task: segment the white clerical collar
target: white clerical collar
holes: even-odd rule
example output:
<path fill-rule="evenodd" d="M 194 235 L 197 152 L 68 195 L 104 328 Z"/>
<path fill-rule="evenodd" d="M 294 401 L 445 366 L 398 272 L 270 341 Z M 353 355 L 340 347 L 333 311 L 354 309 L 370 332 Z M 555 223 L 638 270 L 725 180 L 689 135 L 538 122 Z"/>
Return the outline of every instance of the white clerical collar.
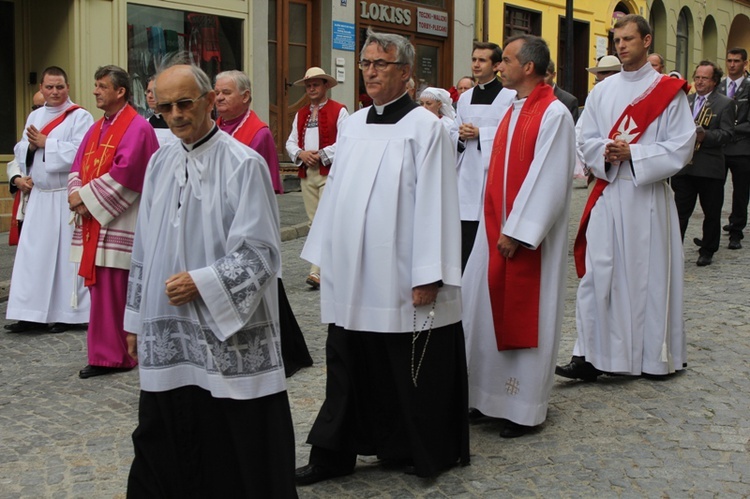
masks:
<path fill-rule="evenodd" d="M 373 101 L 373 106 L 375 110 L 378 115 L 382 115 L 383 114 L 386 107 L 402 98 L 404 95 L 408 93 L 408 91 L 406 91 L 397 98 L 385 104 L 381 105 L 376 105 Z"/>
<path fill-rule="evenodd" d="M 492 83 L 497 81 L 497 77 L 495 76 L 493 76 L 493 78 L 483 83 L 477 83 L 477 86 L 482 90 L 484 90 L 486 86 L 492 84 Z"/>

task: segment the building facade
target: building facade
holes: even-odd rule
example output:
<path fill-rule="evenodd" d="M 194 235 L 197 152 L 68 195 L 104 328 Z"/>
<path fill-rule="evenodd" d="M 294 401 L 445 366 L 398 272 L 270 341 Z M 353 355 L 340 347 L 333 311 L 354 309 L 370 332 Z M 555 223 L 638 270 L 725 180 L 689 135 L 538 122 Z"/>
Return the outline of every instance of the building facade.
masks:
<path fill-rule="evenodd" d="M 184 51 L 211 76 L 225 70 L 238 69 L 247 73 L 252 81 L 253 108 L 271 127 L 281 159 L 285 159 L 284 144 L 296 111 L 306 103 L 303 87 L 292 86 L 310 66 L 320 66 L 340 82 L 330 94 L 353 111 L 365 100 L 357 65 L 360 47 L 367 28 L 402 34 L 411 39 L 417 49 L 416 78 L 419 85 L 449 87 L 470 69 L 471 45 L 475 35 L 475 2 L 457 8 L 454 0 L 210 0 L 0 0 L 0 67 L 10 69 L 0 72 L 0 91 L 10 105 L 0 107 L 0 180 L 5 180 L 5 164 L 12 159 L 13 145 L 18 141 L 43 69 L 51 64 L 63 67 L 69 75 L 72 99 L 100 118 L 92 93 L 96 68 L 111 63 L 127 69 L 133 78 L 134 104 L 143 115 L 149 115 L 143 91 L 162 59 L 171 52 Z M 0 231 L 7 230 L 11 201 L 5 188 L 0 191 Z"/>
<path fill-rule="evenodd" d="M 666 58 L 666 71 L 676 70 L 689 79 L 699 60 L 708 59 L 723 65 L 727 48 L 738 46 L 750 50 L 750 0 L 573 0 L 574 34 L 573 88 L 565 88 L 577 96 L 582 106 L 594 79 L 585 69 L 596 64 L 599 57 L 615 53 L 612 38 L 612 27 L 618 18 L 628 14 L 638 14 L 648 18 L 654 32 L 653 50 Z M 549 43 L 552 57 L 558 67 L 557 82 L 563 86 L 568 69 L 565 56 L 567 42 L 566 19 L 566 0 L 511 0 L 503 2 L 484 2 L 479 10 L 478 31 L 484 39 L 499 43 L 513 35 L 527 33 L 542 36 Z"/>

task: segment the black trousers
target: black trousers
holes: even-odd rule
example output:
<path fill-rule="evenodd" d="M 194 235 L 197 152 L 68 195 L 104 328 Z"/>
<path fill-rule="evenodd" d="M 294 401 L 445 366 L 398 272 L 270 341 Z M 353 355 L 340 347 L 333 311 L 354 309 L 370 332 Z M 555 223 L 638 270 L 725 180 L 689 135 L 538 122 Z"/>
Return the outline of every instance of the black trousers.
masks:
<path fill-rule="evenodd" d="M 458 463 L 469 464 L 468 386 L 464 339 L 461 323 L 434 329 L 431 333 L 415 387 L 411 379 L 412 333 L 382 333 L 351 331 L 330 324 L 326 346 L 327 371 L 326 397 L 307 440 L 312 446 L 309 463 L 320 465 L 341 473 L 352 472 L 358 455 L 375 455 L 384 460 L 411 461 L 419 477 L 431 477 Z M 419 363 L 427 335 L 422 332 L 417 343 L 415 363 Z"/>
<path fill-rule="evenodd" d="M 295 462 L 294 432 L 287 393 L 283 392 L 252 400 L 237 400 L 225 398 L 215 398 L 207 391 L 195 386 L 187 386 L 164 392 L 140 392 L 139 423 L 133 434 L 135 456 L 128 479 L 127 497 L 131 499 L 153 498 L 297 498 L 294 478 Z"/>
<path fill-rule="evenodd" d="M 724 187 L 725 179 L 717 179 L 687 175 L 672 177 L 671 182 L 675 195 L 675 199 L 683 242 L 688 224 L 698 198 L 704 215 L 702 240 L 703 244 L 699 251 L 701 255 L 710 256 L 719 249 L 721 233 L 721 214 L 724 198 Z"/>
<path fill-rule="evenodd" d="M 479 223 L 478 221 L 466 221 L 462 220 L 461 223 L 462 251 L 462 272 L 464 271 L 475 241 Z"/>
<path fill-rule="evenodd" d="M 732 209 L 729 218 L 729 224 L 730 228 L 729 233 L 731 239 L 739 240 L 743 238 L 743 231 L 747 224 L 748 210 L 748 204 L 750 200 L 750 156 L 726 156 L 725 161 L 727 172 L 731 171 L 732 175 Z"/>

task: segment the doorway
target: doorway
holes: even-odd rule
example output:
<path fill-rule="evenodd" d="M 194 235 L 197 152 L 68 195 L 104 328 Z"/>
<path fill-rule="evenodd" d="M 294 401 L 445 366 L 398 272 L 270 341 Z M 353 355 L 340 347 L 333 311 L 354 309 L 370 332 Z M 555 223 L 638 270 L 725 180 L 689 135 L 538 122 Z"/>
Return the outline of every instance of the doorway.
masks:
<path fill-rule="evenodd" d="M 285 148 L 285 144 L 291 130 L 292 123 L 297 112 L 307 102 L 304 86 L 293 86 L 294 82 L 304 77 L 305 72 L 310 66 L 319 65 L 319 50 L 313 46 L 313 40 L 319 39 L 320 31 L 319 26 L 314 26 L 313 19 L 320 19 L 317 4 L 314 0 L 269 0 L 269 32 L 268 39 L 269 61 L 269 127 L 273 135 L 280 161 L 289 161 Z"/>

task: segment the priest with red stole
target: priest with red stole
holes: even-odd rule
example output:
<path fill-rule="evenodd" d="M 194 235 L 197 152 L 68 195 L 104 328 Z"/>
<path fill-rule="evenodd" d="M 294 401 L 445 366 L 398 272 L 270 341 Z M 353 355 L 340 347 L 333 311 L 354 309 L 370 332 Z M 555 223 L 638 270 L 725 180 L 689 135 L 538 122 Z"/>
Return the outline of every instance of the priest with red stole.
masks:
<path fill-rule="evenodd" d="M 267 161 L 271 176 L 272 183 L 275 193 L 283 195 L 283 186 L 280 178 L 278 157 L 273 136 L 267 124 L 261 120 L 255 112 L 250 109 L 252 99 L 250 79 L 242 72 L 235 70 L 220 72 L 216 77 L 215 90 L 217 97 L 215 106 L 219 116 L 216 122 L 220 129 L 257 152 Z"/>
<path fill-rule="evenodd" d="M 88 365 L 79 372 L 79 377 L 86 378 L 132 369 L 137 362 L 129 356 L 123 325 L 130 260 L 140 195 L 147 163 L 159 146 L 153 127 L 129 104 L 131 94 L 130 77 L 126 71 L 116 66 L 110 65 L 99 68 L 95 74 L 95 88 L 96 106 L 104 111 L 104 116 L 91 127 L 84 137 L 73 164 L 68 180 L 68 200 L 70 209 L 75 213 L 75 227 L 70 258 L 79 263 L 79 274 L 90 291 L 91 305 L 88 334 Z"/>
<path fill-rule="evenodd" d="M 573 120 L 567 108 L 555 96 L 552 88 L 543 81 L 549 62 L 549 48 L 540 37 L 524 35 L 512 38 L 506 43 L 499 69 L 504 87 L 517 91 L 516 99 L 501 121 L 493 143 L 482 220 L 462 281 L 469 381 L 470 418 L 496 418 L 500 420 L 500 436 L 506 438 L 518 437 L 545 421 L 562 325 L 568 250 L 568 216 L 571 194 L 572 173 L 575 163 L 575 136 Z"/>

